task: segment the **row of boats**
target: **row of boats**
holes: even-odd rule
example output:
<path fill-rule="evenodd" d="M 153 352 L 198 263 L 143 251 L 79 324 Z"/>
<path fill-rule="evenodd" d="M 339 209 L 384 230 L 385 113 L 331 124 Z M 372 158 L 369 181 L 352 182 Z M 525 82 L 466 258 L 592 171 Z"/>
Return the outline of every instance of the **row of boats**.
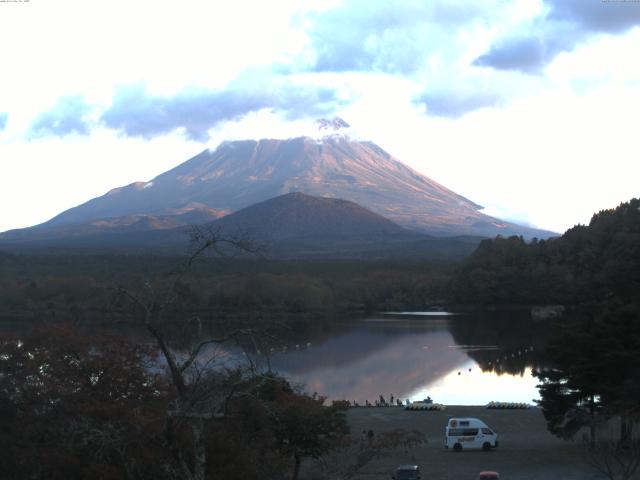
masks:
<path fill-rule="evenodd" d="M 446 405 L 430 402 L 419 401 L 417 402 L 406 403 L 404 406 L 404 410 L 440 411 L 443 411 L 447 409 Z M 530 404 L 522 402 L 499 402 L 491 401 L 486 406 L 487 409 L 518 409 L 522 410 L 534 408 L 534 406 Z M 360 405 L 356 403 L 352 405 L 347 402 L 347 407 L 378 407 L 403 406 L 401 402 L 399 402 L 395 405 L 386 403 L 382 404 L 377 402 L 374 404 L 368 402 L 364 405 Z"/>
<path fill-rule="evenodd" d="M 487 404 L 486 408 L 489 409 L 529 409 L 533 407 L 533 406 L 527 403 L 517 402 L 496 402 L 492 401 Z"/>

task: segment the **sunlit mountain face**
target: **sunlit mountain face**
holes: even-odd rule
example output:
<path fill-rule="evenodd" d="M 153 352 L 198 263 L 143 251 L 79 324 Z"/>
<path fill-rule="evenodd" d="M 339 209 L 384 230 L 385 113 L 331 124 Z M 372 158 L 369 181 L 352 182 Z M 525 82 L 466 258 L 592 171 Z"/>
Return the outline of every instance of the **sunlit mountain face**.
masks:
<path fill-rule="evenodd" d="M 408 229 L 440 236 L 470 235 L 485 236 L 520 234 L 526 236 L 548 237 L 551 233 L 512 224 L 483 214 L 480 206 L 406 166 L 373 142 L 353 140 L 345 131 L 348 126 L 339 119 L 319 123 L 324 134 L 316 138 L 268 139 L 223 142 L 214 151 L 206 150 L 175 168 L 160 175 L 149 182 L 138 182 L 112 190 L 106 194 L 64 212 L 38 227 L 39 232 L 44 229 L 88 225 L 95 231 L 98 220 L 105 229 L 113 229 L 123 222 L 119 218 L 131 219 L 142 226 L 144 216 L 149 216 L 148 229 L 155 229 L 188 224 L 193 217 L 212 219 L 289 192 L 300 192 L 314 196 L 350 200 Z"/>

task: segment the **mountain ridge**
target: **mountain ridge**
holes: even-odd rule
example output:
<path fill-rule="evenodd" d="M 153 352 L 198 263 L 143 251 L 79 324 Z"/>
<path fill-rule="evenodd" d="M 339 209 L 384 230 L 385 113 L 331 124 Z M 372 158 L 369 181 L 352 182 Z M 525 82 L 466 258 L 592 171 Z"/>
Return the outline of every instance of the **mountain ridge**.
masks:
<path fill-rule="evenodd" d="M 332 134 L 319 139 L 300 137 L 284 140 L 275 139 L 224 141 L 214 150 L 205 150 L 185 162 L 147 182 L 137 182 L 113 189 L 104 195 L 61 213 L 37 228 L 46 228 L 58 225 L 88 222 L 93 219 L 137 215 L 163 216 L 173 210 L 186 208 L 190 204 L 200 204 L 217 211 L 232 212 L 283 194 L 297 191 L 312 195 L 353 201 L 407 228 L 438 236 L 471 235 L 489 236 L 502 235 L 517 235 L 547 237 L 554 233 L 509 223 L 483 214 L 480 206 L 403 164 L 372 141 L 357 142 L 342 134 Z"/>
<path fill-rule="evenodd" d="M 353 202 L 345 200 L 310 196 L 297 191 L 264 201 L 205 224 L 200 227 L 229 239 L 238 238 L 247 239 L 261 247 L 267 257 L 282 259 L 354 259 L 415 258 L 446 259 L 461 258 L 470 254 L 480 242 L 480 237 L 458 238 L 438 238 L 407 230 L 387 219 Z M 61 225 L 41 230 L 38 235 L 20 235 L 12 237 L 0 236 L 0 247 L 11 250 L 30 250 L 58 253 L 73 251 L 95 252 L 150 253 L 173 254 L 185 252 L 189 246 L 189 225 L 151 229 L 137 228 L 137 223 L 132 221 L 124 227 L 104 230 L 93 228 L 95 223 L 114 222 L 125 217 L 119 217 L 78 225 Z M 160 221 L 163 217 L 151 217 Z"/>
<path fill-rule="evenodd" d="M 353 202 L 345 200 L 311 196 L 300 192 L 292 192 L 250 206 L 212 222 L 210 227 L 228 232 L 235 230 L 244 232 L 258 238 L 279 241 L 291 238 L 301 239 L 306 238 L 323 239 L 359 236 L 411 235 L 411 233 L 387 219 Z"/>

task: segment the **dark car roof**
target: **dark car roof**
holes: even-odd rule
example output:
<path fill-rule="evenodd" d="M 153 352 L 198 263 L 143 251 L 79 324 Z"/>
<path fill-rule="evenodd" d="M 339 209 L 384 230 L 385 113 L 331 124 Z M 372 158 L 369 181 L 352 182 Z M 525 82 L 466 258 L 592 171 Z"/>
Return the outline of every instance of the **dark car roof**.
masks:
<path fill-rule="evenodd" d="M 495 471 L 482 471 L 479 473 L 479 477 L 482 478 L 499 478 L 499 474 Z"/>

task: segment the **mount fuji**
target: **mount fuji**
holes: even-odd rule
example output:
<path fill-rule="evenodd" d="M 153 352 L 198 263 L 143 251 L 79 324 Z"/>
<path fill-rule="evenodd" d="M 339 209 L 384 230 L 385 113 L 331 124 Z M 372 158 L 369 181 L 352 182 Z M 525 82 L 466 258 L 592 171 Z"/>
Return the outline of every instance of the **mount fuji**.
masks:
<path fill-rule="evenodd" d="M 496 219 L 481 212 L 482 207 L 405 165 L 374 143 L 351 139 L 348 123 L 336 118 L 317 122 L 322 134 L 317 137 L 229 141 L 223 142 L 214 150 L 205 150 L 178 166 L 146 182 L 137 182 L 113 189 L 107 193 L 61 213 L 45 223 L 29 228 L 0 233 L 0 240 L 14 242 L 94 236 L 124 232 L 170 230 L 192 224 L 208 223 L 250 206 L 281 195 L 297 192 L 311 196 L 346 200 L 357 204 L 411 232 L 438 237 L 465 236 L 487 237 L 517 235 L 545 238 L 556 234 Z"/>

